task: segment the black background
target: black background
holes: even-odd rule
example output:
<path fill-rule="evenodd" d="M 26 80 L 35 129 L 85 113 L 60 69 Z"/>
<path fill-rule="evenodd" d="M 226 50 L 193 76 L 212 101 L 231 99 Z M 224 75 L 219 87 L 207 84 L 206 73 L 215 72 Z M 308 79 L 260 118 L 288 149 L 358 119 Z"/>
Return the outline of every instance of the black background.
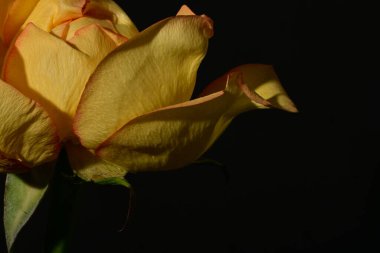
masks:
<path fill-rule="evenodd" d="M 223 135 L 203 157 L 224 163 L 224 168 L 212 165 L 192 165 L 177 171 L 127 175 L 135 190 L 134 206 L 128 225 L 122 232 L 117 232 L 123 226 L 128 208 L 128 191 L 120 187 L 85 185 L 80 192 L 80 204 L 77 214 L 77 228 L 74 235 L 72 252 L 166 252 L 229 252 L 233 253 L 268 252 L 278 253 L 291 252 L 303 253 L 316 252 L 380 252 L 379 238 L 380 234 L 380 209 L 377 204 L 380 196 L 379 145 L 378 67 L 373 63 L 378 60 L 375 37 L 377 16 L 374 6 L 343 1 L 246 1 L 235 0 L 222 3 L 207 1 L 131 1 L 118 1 L 140 30 L 165 17 L 175 15 L 182 3 L 186 3 L 198 14 L 206 14 L 215 21 L 215 35 L 210 41 L 208 53 L 199 70 L 196 94 L 208 83 L 235 66 L 246 63 L 264 63 L 273 64 L 285 88 L 300 111 L 297 115 L 277 110 L 251 111 L 237 117 Z M 46 199 L 20 235 L 16 252 L 40 252 L 47 212 Z M 1 250 L 5 251 L 3 237 Z"/>

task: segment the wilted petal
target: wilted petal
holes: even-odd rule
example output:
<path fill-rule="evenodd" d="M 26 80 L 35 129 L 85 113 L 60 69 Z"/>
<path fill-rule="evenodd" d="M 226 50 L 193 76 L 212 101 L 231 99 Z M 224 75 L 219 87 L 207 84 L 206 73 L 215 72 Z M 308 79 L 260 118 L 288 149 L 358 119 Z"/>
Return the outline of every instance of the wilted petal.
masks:
<path fill-rule="evenodd" d="M 100 19 L 107 19 L 112 21 L 116 28 L 119 33 L 128 38 L 135 36 L 138 32 L 138 30 L 130 19 L 125 13 L 114 1 L 110 0 L 90 0 L 86 5 L 84 12 L 85 15 L 94 17 Z"/>
<path fill-rule="evenodd" d="M 6 45 L 8 45 L 14 37 L 22 25 L 34 8 L 39 0 L 2 0 L 0 4 L 0 35 L 0 40 L 3 40 Z"/>
<path fill-rule="evenodd" d="M 91 153 L 90 151 L 79 145 L 75 145 L 68 142 L 65 147 L 68 153 L 70 164 L 75 173 L 81 178 L 87 181 L 96 181 L 109 178 L 122 177 L 126 174 L 126 170 L 117 165 L 113 164 L 98 157 Z"/>
<path fill-rule="evenodd" d="M 10 172 L 25 169 L 29 167 L 33 167 L 52 160 L 57 156 L 59 149 L 59 139 L 56 133 L 56 129 L 48 115 L 43 109 L 30 99 L 24 96 L 4 81 L 0 80 L 0 122 L 0 171 L 6 171 Z"/>
<path fill-rule="evenodd" d="M 179 168 L 197 159 L 209 148 L 225 129 L 235 116 L 244 111 L 260 108 L 267 108 L 270 104 L 258 95 L 251 91 L 247 87 L 254 84 L 247 83 L 240 72 L 229 74 L 228 82 L 224 90 L 190 101 L 158 110 L 136 118 L 128 123 L 108 140 L 100 146 L 96 153 L 100 157 L 124 167 L 129 171 L 165 170 Z M 262 79 L 263 84 L 270 81 Z"/>
<path fill-rule="evenodd" d="M 139 34 L 115 50 L 103 60 L 90 79 L 81 99 L 74 122 L 74 130 L 80 138 L 83 145 L 88 148 L 94 149 L 101 143 L 130 120 L 138 116 L 162 107 L 186 101 L 191 97 L 195 82 L 197 69 L 207 50 L 208 38 L 210 34 L 210 21 L 208 17 L 190 16 L 179 16 L 181 17 L 170 18 L 157 23 Z"/>
<path fill-rule="evenodd" d="M 98 63 L 97 61 L 92 61 L 90 57 L 71 46 L 62 40 L 48 33 L 43 31 L 32 24 L 29 24 L 20 35 L 11 47 L 4 64 L 3 73 L 3 79 L 18 89 L 25 95 L 41 104 L 49 113 L 58 127 L 61 138 L 65 138 L 70 134 L 72 125 L 71 118 L 74 114 L 86 82 Z"/>
<path fill-rule="evenodd" d="M 203 96 L 223 89 L 226 81 L 230 72 L 241 72 L 245 81 L 249 86 L 249 89 L 255 92 L 262 97 L 270 102 L 273 107 L 291 112 L 297 112 L 297 109 L 282 86 L 280 82 L 271 65 L 257 64 L 245 64 L 237 67 L 231 70 L 227 73 L 207 86 L 200 96 Z M 262 80 L 267 80 L 265 82 Z"/>

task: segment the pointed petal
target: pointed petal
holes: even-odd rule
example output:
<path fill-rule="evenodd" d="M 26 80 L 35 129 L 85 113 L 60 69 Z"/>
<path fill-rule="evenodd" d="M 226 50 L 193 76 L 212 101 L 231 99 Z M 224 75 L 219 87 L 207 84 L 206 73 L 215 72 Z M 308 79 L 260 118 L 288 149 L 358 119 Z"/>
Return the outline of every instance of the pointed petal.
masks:
<path fill-rule="evenodd" d="M 9 45 L 11 41 L 14 37 L 24 22 L 28 17 L 33 10 L 39 0 L 30 0 L 26 1 L 22 0 L 1 0 L 0 19 L 0 38 L 4 41 L 6 45 Z"/>
<path fill-rule="evenodd" d="M 3 79 L 19 90 L 25 95 L 36 101 L 46 109 L 59 128 L 58 130 L 61 138 L 69 136 L 71 132 L 71 119 L 78 105 L 81 94 L 88 79 L 98 63 L 83 53 L 75 49 L 65 42 L 51 34 L 43 31 L 32 24 L 29 24 L 15 41 L 6 58 L 3 71 Z"/>
<path fill-rule="evenodd" d="M 121 166 L 132 172 L 152 170 L 166 170 L 179 168 L 196 160 L 212 145 L 236 115 L 247 110 L 262 108 L 267 108 L 268 103 L 256 94 L 247 91 L 241 73 L 233 73 L 228 80 L 227 86 L 224 90 L 190 101 L 158 110 L 136 118 L 128 123 L 120 130 L 103 144 L 96 152 L 99 157 Z"/>
<path fill-rule="evenodd" d="M 67 36 L 70 26 L 71 21 L 66 21 L 55 27 L 50 31 L 50 33 L 60 38 L 65 40 Z"/>
<path fill-rule="evenodd" d="M 111 38 L 111 32 L 107 31 L 103 28 L 95 24 L 84 27 L 77 31 L 75 36 L 70 40 L 68 42 L 73 45 L 82 52 L 91 57 L 92 61 L 94 61 L 98 63 L 115 48 L 126 41 L 126 38 L 115 34 Z"/>
<path fill-rule="evenodd" d="M 80 137 L 82 145 L 91 149 L 95 148 L 113 133 L 133 118 L 156 109 L 188 100 L 192 94 L 198 67 L 206 52 L 210 26 L 208 18 L 195 16 L 183 16 L 164 20 L 152 26 L 116 49 L 104 59 L 90 79 L 82 97 L 74 122 L 75 133 Z"/>
<path fill-rule="evenodd" d="M 32 215 L 45 193 L 52 174 L 53 168 L 51 164 L 46 164 L 27 173 L 17 175 L 9 173 L 8 172 L 5 185 L 4 200 L 4 225 L 7 247 L 10 252 L 16 238 L 21 229 L 25 225 Z"/>
<path fill-rule="evenodd" d="M 128 38 L 131 38 L 138 34 L 138 31 L 134 24 L 127 15 L 114 1 L 110 0 L 92 0 L 87 3 L 84 12 L 85 15 L 93 17 L 100 19 L 107 19 L 111 21 L 115 26 L 118 32 L 119 33 Z"/>
<path fill-rule="evenodd" d="M 223 89 L 227 78 L 230 72 L 241 72 L 245 81 L 248 85 L 250 90 L 255 92 L 262 97 L 270 102 L 273 107 L 287 111 L 292 112 L 297 112 L 297 109 L 282 86 L 278 78 L 271 65 L 257 64 L 245 64 L 237 67 L 231 70 L 227 73 L 206 87 L 200 96 L 203 96 L 214 92 Z"/>
<path fill-rule="evenodd" d="M 180 9 L 177 13 L 176 15 L 178 16 L 183 15 L 197 15 L 186 5 L 182 5 Z"/>
<path fill-rule="evenodd" d="M 17 169 L 21 167 L 33 167 L 38 165 L 55 159 L 59 150 L 59 140 L 56 134 L 55 128 L 51 120 L 45 111 L 30 99 L 24 96 L 8 84 L 0 80 L 0 95 L 1 99 L 0 108 L 0 118 L 1 122 L 0 127 L 0 171 L 6 171 L 11 172 L 13 168 Z"/>
<path fill-rule="evenodd" d="M 81 29 L 90 25 L 94 25 L 95 24 L 107 29 L 116 33 L 117 32 L 114 26 L 111 21 L 104 19 L 99 19 L 88 17 L 81 17 L 70 22 L 66 22 L 61 24 L 53 29 L 51 32 L 55 34 L 63 39 L 68 40 L 72 39 L 77 31 Z M 65 29 L 65 32 L 60 32 Z"/>
<path fill-rule="evenodd" d="M 71 143 L 67 143 L 65 147 L 68 154 L 69 160 L 72 168 L 77 175 L 84 180 L 89 181 L 97 181 L 106 179 L 111 178 L 117 178 L 122 177 L 126 174 L 126 170 L 119 166 L 103 160 L 93 154 L 89 151 L 83 147 L 79 145 L 75 145 Z"/>

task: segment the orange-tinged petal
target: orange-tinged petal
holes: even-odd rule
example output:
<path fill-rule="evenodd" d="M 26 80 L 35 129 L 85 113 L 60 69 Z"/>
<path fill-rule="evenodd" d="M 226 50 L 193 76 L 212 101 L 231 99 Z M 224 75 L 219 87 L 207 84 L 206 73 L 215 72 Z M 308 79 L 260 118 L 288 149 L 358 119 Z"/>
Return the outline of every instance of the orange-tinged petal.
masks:
<path fill-rule="evenodd" d="M 243 81 L 241 73 L 233 73 L 229 77 L 225 90 L 221 91 L 190 101 L 158 110 L 136 118 L 128 123 L 100 147 L 96 152 L 99 157 L 121 166 L 132 172 L 175 169 L 186 165 L 200 157 L 214 142 L 220 135 L 232 120 L 238 114 L 251 109 L 266 108 L 269 103 L 256 94 L 245 89 L 248 85 Z"/>
<path fill-rule="evenodd" d="M 50 31 L 52 34 L 60 38 L 65 40 L 67 36 L 70 26 L 70 22 L 72 21 L 66 21 L 55 27 Z"/>
<path fill-rule="evenodd" d="M 77 31 L 87 26 L 91 25 L 96 24 L 111 31 L 116 32 L 116 30 L 114 26 L 111 21 L 104 19 L 99 19 L 88 17 L 81 17 L 70 22 L 66 22 L 54 28 L 51 32 L 55 34 L 63 39 L 68 40 L 72 39 Z M 64 31 L 66 32 L 62 32 L 62 30 Z"/>
<path fill-rule="evenodd" d="M 114 1 L 110 0 L 90 0 L 86 5 L 84 11 L 84 15 L 94 17 L 100 19 L 107 19 L 112 21 L 116 28 L 119 33 L 128 38 L 130 38 L 138 34 L 138 30 L 130 19 L 127 15 Z"/>
<path fill-rule="evenodd" d="M 180 9 L 177 13 L 176 15 L 178 16 L 183 15 L 197 15 L 186 5 L 182 5 Z"/>
<path fill-rule="evenodd" d="M 2 68 L 4 59 L 7 49 L 7 48 L 1 39 L 0 40 L 0 71 Z"/>
<path fill-rule="evenodd" d="M 71 118 L 75 112 L 82 92 L 89 77 L 99 62 L 91 61 L 90 57 L 76 49 L 75 49 L 65 42 L 49 33 L 43 31 L 32 24 L 29 24 L 15 41 L 6 57 L 3 72 L 3 79 L 15 87 L 25 95 L 41 104 L 49 113 L 58 127 L 58 130 L 61 138 L 67 137 L 71 132 Z"/>
<path fill-rule="evenodd" d="M 96 181 L 104 179 L 118 177 L 122 177 L 126 174 L 126 170 L 117 165 L 113 164 L 98 157 L 93 154 L 89 151 L 83 147 L 79 145 L 75 145 L 71 143 L 67 143 L 65 147 L 69 158 L 70 164 L 73 170 L 78 176 L 84 180 L 89 181 Z"/>
<path fill-rule="evenodd" d="M 98 67 L 90 79 L 81 99 L 74 122 L 74 128 L 82 143 L 87 148 L 94 149 L 101 143 L 130 120 L 145 113 L 170 105 L 186 101 L 191 97 L 195 82 L 197 69 L 207 50 L 208 40 L 210 33 L 210 21 L 208 17 L 190 16 L 180 16 L 174 18 L 170 18 L 157 23 L 134 37 L 107 56 Z"/>
<path fill-rule="evenodd" d="M 7 13 L 10 5 L 12 4 L 12 0 L 1 0 L 0 2 L 1 6 L 0 11 L 0 27 L 3 27 L 4 22 L 7 17 Z M 0 33 L 0 38 L 2 38 L 2 33 Z"/>
<path fill-rule="evenodd" d="M 297 109 L 282 86 L 277 76 L 274 71 L 272 66 L 268 65 L 260 64 L 245 64 L 237 67 L 231 70 L 227 73 L 206 87 L 200 96 L 203 96 L 223 89 L 226 81 L 230 72 L 241 72 L 245 81 L 249 84 L 249 89 L 255 92 L 265 99 L 269 101 L 273 107 L 291 112 L 297 112 Z M 261 80 L 268 80 L 269 77 L 271 80 L 264 82 Z"/>
<path fill-rule="evenodd" d="M 108 31 L 96 24 L 92 24 L 82 28 L 76 32 L 75 36 L 68 41 L 69 43 L 73 45 L 79 50 L 87 55 L 91 57 L 92 61 L 98 63 L 115 48 L 126 41 L 127 39 L 120 35 Z"/>
<path fill-rule="evenodd" d="M 46 112 L 32 100 L 24 96 L 18 91 L 0 79 L 0 118 L 1 122 L 0 127 L 0 171 L 13 172 L 24 168 L 33 167 L 52 160 L 56 158 L 59 150 L 59 139 L 56 133 L 56 130 L 50 118 Z"/>
<path fill-rule="evenodd" d="M 0 38 L 4 41 L 6 45 L 9 45 L 11 41 L 14 37 L 24 22 L 28 17 L 38 2 L 40 0 L 2 0 L 0 4 L 1 4 L 0 15 Z"/>
<path fill-rule="evenodd" d="M 24 28 L 28 23 L 33 23 L 42 30 L 50 32 L 54 27 L 69 20 L 81 17 L 83 16 L 82 9 L 84 8 L 87 1 L 85 0 L 39 0 L 39 1 L 27 19 L 22 27 Z"/>

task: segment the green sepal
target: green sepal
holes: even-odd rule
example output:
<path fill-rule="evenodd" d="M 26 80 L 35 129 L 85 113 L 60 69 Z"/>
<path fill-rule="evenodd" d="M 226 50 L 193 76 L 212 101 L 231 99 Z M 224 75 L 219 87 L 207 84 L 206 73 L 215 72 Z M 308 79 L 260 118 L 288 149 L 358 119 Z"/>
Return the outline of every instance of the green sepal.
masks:
<path fill-rule="evenodd" d="M 92 181 L 96 184 L 103 185 L 112 185 L 121 186 L 125 187 L 129 189 L 129 207 L 127 212 L 125 221 L 123 225 L 119 230 L 119 232 L 123 231 L 126 227 L 128 222 L 129 221 L 133 206 L 134 202 L 134 196 L 135 194 L 132 186 L 125 178 L 119 177 L 112 177 L 114 178 L 100 179 L 102 180 Z"/>
<path fill-rule="evenodd" d="M 129 189 L 131 189 L 131 185 L 125 178 L 119 177 L 114 177 L 112 178 L 103 179 L 99 180 L 93 181 L 95 184 L 104 185 L 118 185 L 123 186 Z"/>
<path fill-rule="evenodd" d="M 31 170 L 29 172 L 21 174 L 14 174 L 8 173 L 6 179 L 4 197 L 4 225 L 6 241 L 8 251 L 10 253 L 17 236 L 23 227 L 28 221 L 36 209 L 40 201 L 44 195 L 48 187 L 54 168 L 54 164 L 45 164 Z"/>

